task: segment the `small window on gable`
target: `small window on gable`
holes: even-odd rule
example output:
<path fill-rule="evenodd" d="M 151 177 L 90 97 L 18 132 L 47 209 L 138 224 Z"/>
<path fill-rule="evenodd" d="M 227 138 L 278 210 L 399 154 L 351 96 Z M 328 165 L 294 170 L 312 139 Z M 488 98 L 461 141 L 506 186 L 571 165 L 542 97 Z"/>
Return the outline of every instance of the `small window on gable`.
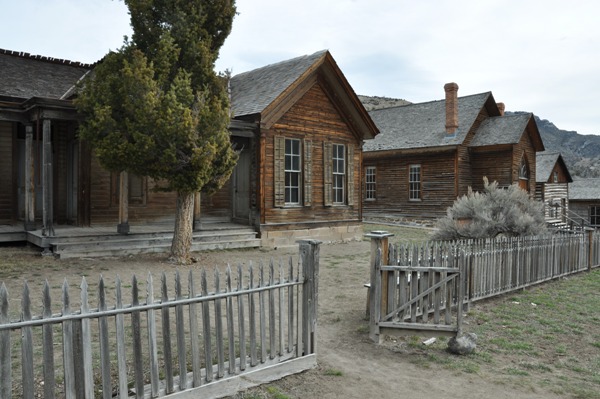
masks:
<path fill-rule="evenodd" d="M 366 201 L 374 201 L 376 198 L 376 167 L 370 166 L 365 168 L 365 185 Z"/>
<path fill-rule="evenodd" d="M 558 183 L 559 181 L 559 175 L 558 171 L 554 171 L 553 174 L 553 183 Z"/>

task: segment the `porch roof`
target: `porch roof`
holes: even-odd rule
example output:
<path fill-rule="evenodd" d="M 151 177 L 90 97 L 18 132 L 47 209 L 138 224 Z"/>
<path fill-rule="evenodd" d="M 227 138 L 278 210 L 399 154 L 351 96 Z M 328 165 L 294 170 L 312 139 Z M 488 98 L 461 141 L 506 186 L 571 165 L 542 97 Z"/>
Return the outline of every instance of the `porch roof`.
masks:
<path fill-rule="evenodd" d="M 4 96 L 24 100 L 34 97 L 39 97 L 53 99 L 62 99 L 70 90 L 92 67 L 91 65 L 43 56 L 33 55 L 26 53 L 0 49 L 0 92 L 0 96 Z"/>

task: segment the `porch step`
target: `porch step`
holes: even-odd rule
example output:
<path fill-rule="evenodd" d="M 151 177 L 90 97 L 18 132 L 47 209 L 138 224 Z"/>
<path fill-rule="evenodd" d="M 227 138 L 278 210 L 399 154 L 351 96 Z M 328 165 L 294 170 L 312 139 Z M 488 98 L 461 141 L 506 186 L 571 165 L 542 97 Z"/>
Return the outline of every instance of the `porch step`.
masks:
<path fill-rule="evenodd" d="M 120 256 L 148 253 L 169 252 L 173 236 L 172 232 L 154 232 L 150 233 L 123 235 L 114 235 L 53 238 L 49 245 L 53 253 L 61 258 Z M 231 228 L 215 230 L 194 232 L 193 236 L 192 251 L 240 248 L 255 248 L 260 246 L 260 239 L 256 239 L 256 232 L 250 228 Z"/>

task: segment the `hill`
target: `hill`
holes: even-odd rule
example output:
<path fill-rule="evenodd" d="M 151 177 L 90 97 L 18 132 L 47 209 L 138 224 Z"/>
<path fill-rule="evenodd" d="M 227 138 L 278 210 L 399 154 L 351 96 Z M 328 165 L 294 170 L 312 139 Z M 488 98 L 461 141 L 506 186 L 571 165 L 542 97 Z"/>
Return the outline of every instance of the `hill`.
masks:
<path fill-rule="evenodd" d="M 575 131 L 562 130 L 555 126 L 551 121 L 534 116 L 543 141 L 547 151 L 560 152 L 565 160 L 570 172 L 573 176 L 586 177 L 600 177 L 600 136 L 596 135 L 583 135 L 579 134 Z"/>

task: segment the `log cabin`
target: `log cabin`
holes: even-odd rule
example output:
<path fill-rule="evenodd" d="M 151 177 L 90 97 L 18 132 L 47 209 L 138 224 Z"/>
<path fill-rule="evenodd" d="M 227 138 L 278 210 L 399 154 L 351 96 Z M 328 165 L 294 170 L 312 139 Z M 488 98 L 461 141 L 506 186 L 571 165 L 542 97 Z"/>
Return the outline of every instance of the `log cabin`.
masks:
<path fill-rule="evenodd" d="M 252 229 L 264 245 L 276 246 L 294 244 L 297 239 L 310 237 L 330 241 L 362 238 L 361 170 L 363 141 L 375 136 L 378 130 L 329 52 L 321 51 L 314 54 L 295 58 L 234 76 L 230 81 L 232 112 L 230 127 L 232 144 L 239 153 L 239 161 L 229 181 L 214 196 L 197 195 L 194 226 L 199 230 L 209 223 L 236 223 Z M 28 232 L 39 231 L 48 243 L 56 234 L 54 226 L 93 227 L 109 225 L 117 228 L 115 233 L 132 235 L 140 225 L 172 223 L 175 207 L 175 194 L 152 190 L 157 183 L 146 177 L 110 172 L 101 167 L 91 148 L 77 137 L 78 116 L 72 101 L 76 93 L 75 85 L 93 69 L 92 65 L 4 50 L 0 50 L 0 180 L 0 225 L 12 227 L 3 240 L 24 240 L 31 236 Z"/>
<path fill-rule="evenodd" d="M 363 157 L 363 210 L 365 217 L 386 217 L 425 220 L 432 220 L 444 216 L 456 198 L 467 193 L 470 186 L 477 191 L 483 189 L 483 178 L 498 182 L 501 187 L 516 183 L 533 196 L 535 192 L 536 153 L 545 149 L 532 113 L 504 115 L 504 104 L 496 102 L 491 92 L 458 97 L 458 85 L 450 82 L 444 86 L 445 98 L 441 100 L 373 110 L 369 112 L 380 132 L 375 139 L 365 142 Z"/>
<path fill-rule="evenodd" d="M 569 216 L 569 183 L 573 182 L 572 178 L 565 162 L 561 154 L 557 152 L 552 152 L 544 151 L 536 154 L 536 182 L 535 199 L 544 203 L 544 213 L 546 221 L 551 224 L 566 223 Z"/>

